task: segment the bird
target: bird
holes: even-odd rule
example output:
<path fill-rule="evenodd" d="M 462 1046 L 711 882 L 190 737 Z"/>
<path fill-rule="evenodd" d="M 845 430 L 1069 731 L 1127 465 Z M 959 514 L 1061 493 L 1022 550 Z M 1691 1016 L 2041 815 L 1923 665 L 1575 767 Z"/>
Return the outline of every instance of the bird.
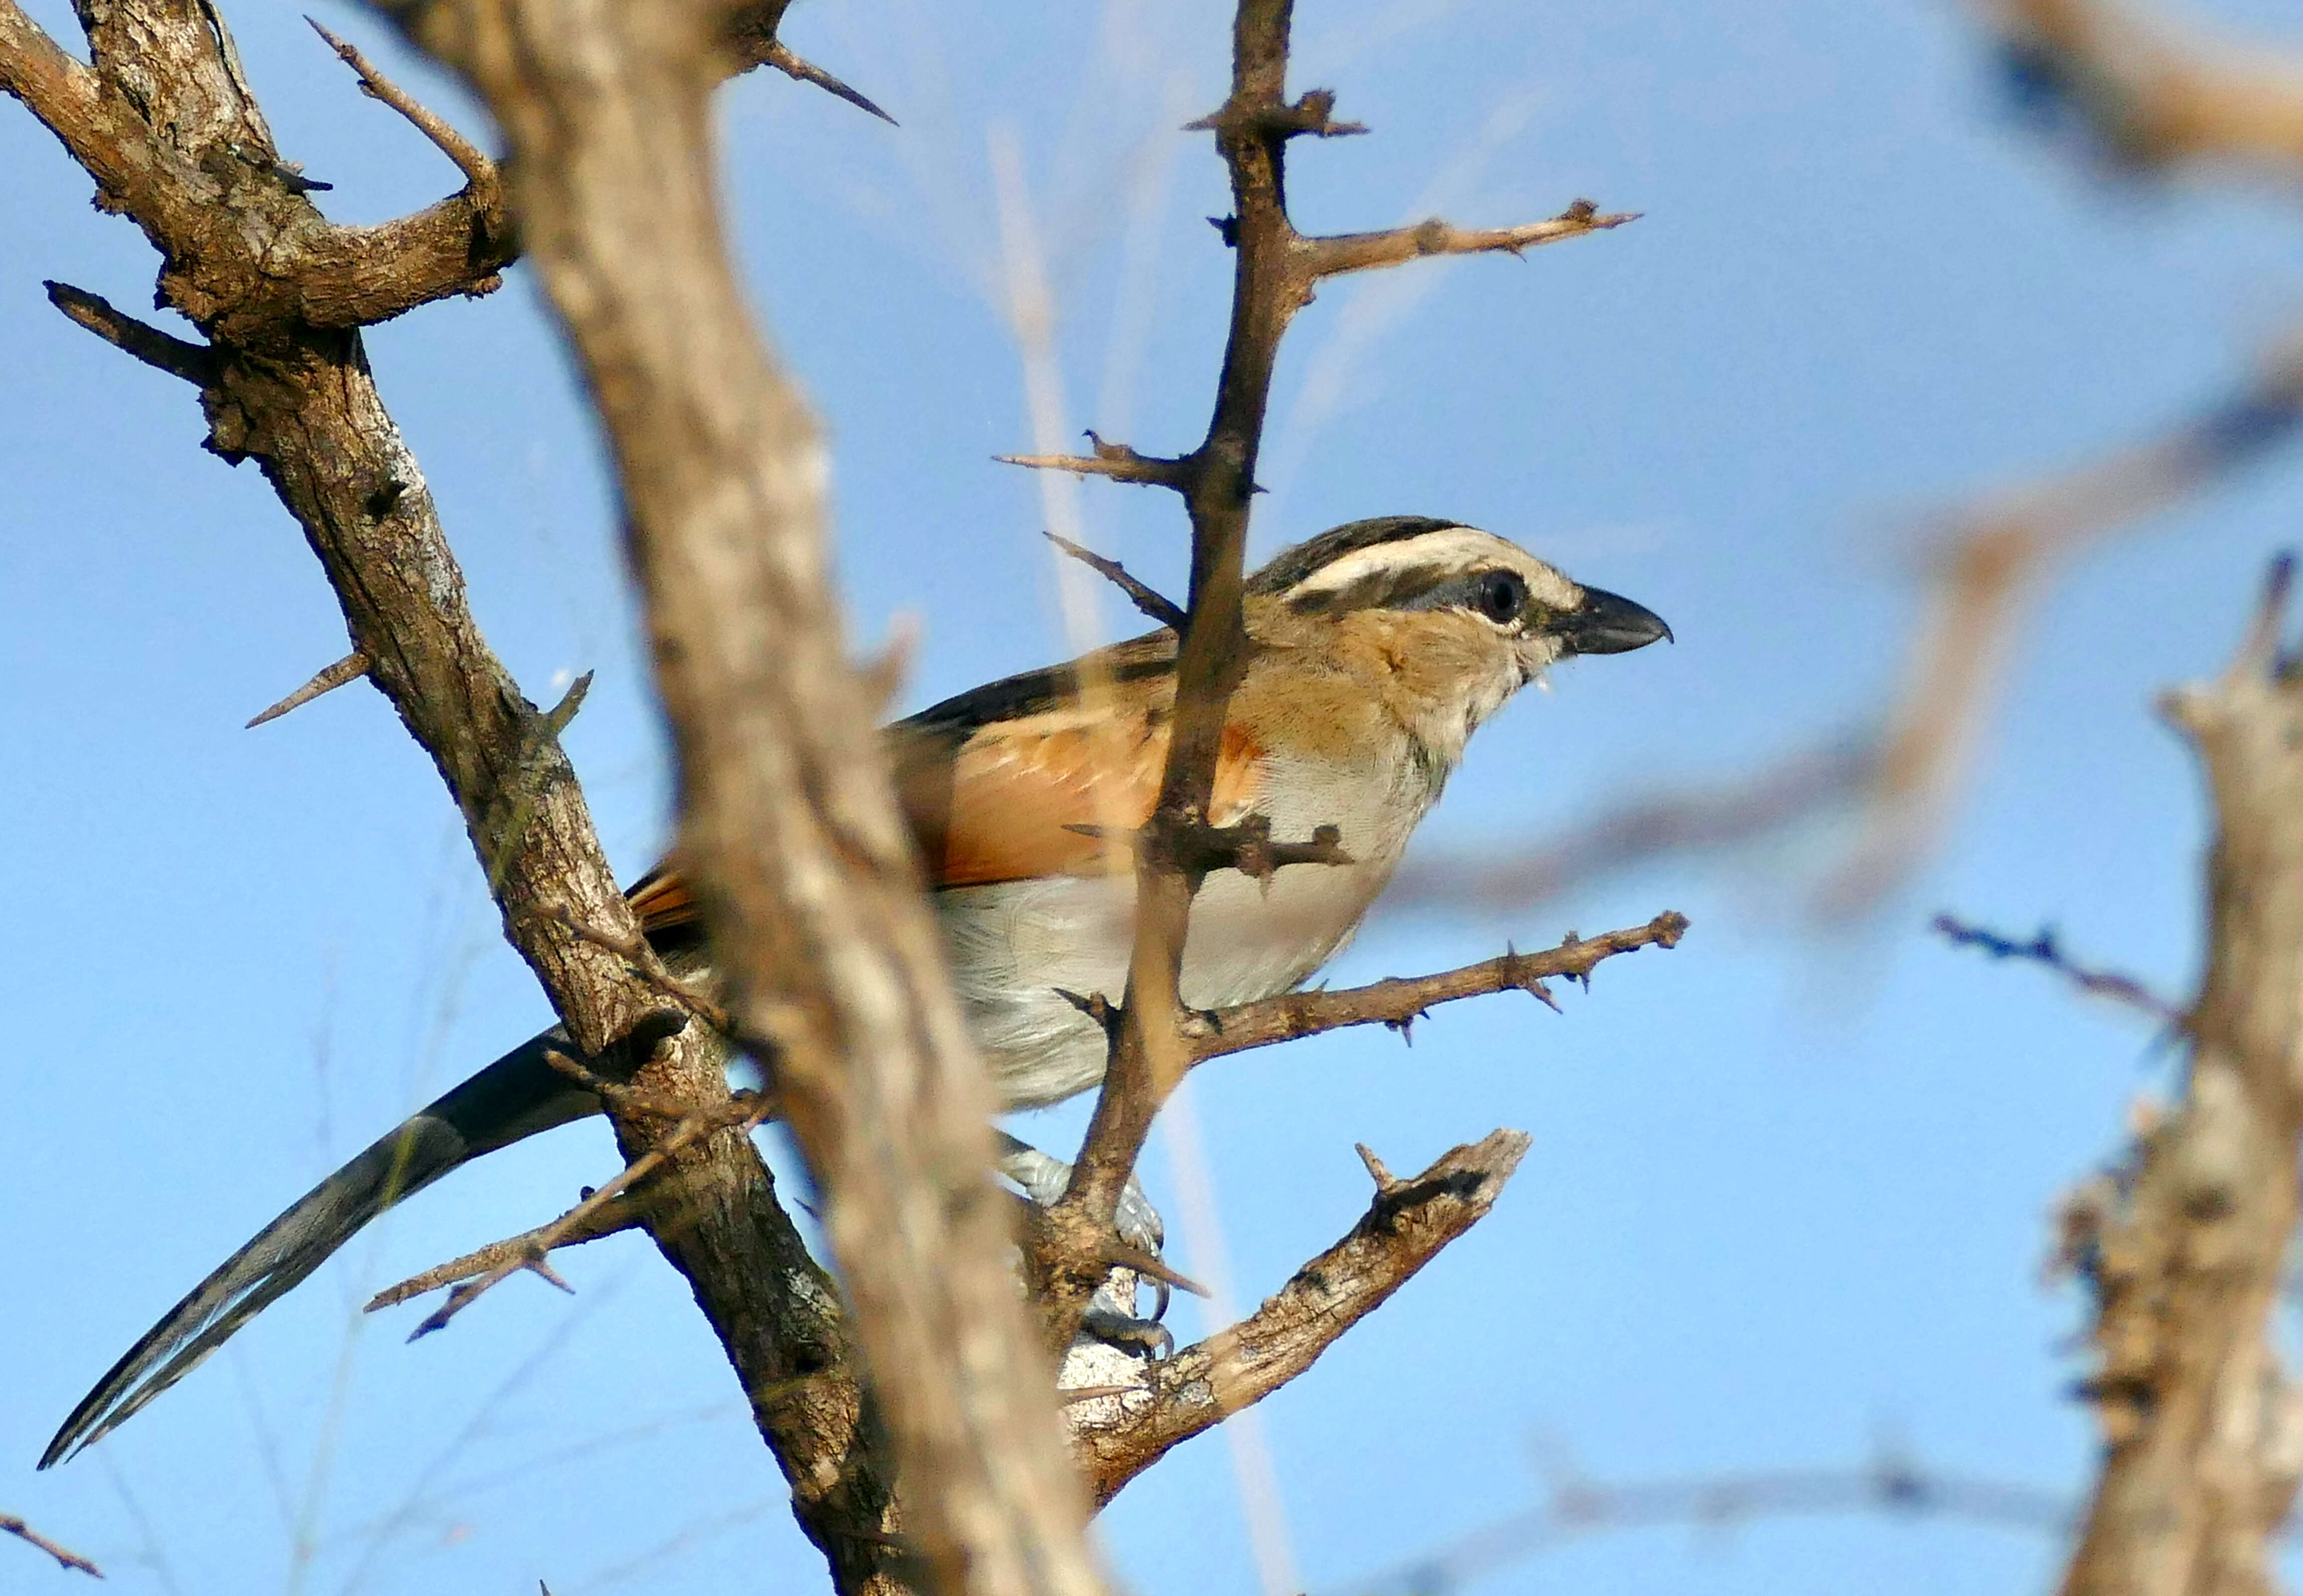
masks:
<path fill-rule="evenodd" d="M 1281 840 L 1335 828 L 1339 862 L 1289 867 L 1259 881 L 1233 869 L 1208 875 L 1194 902 L 1181 969 L 1180 997 L 1194 1009 L 1217 1009 L 1300 987 L 1347 942 L 1391 875 L 1413 830 L 1437 802 L 1474 731 L 1521 688 L 1567 657 L 1629 652 L 1673 636 L 1662 619 L 1625 597 L 1581 584 L 1503 536 L 1446 518 L 1397 515 L 1350 521 L 1281 552 L 1247 578 L 1242 595 L 1249 658 L 1227 707 L 1207 821 L 1220 827 L 1261 815 Z M 1109 1039 L 1082 998 L 1123 996 L 1132 940 L 1135 878 L 1126 839 L 1150 816 L 1161 780 L 1175 700 L 1177 632 L 1165 627 L 1059 665 L 1010 677 L 954 697 L 882 729 L 897 794 L 919 849 L 958 1001 L 1006 1110 L 1050 1105 L 1101 1082 Z M 182 1378 L 256 1313 L 305 1279 L 372 1219 L 474 1158 L 601 1110 L 599 1099 L 545 1059 L 567 1039 L 555 1029 L 519 1046 L 385 1134 L 284 1212 L 193 1289 L 115 1364 L 66 1419 L 38 1465 L 46 1469 L 103 1437 Z M 709 959 L 697 906 L 674 862 L 645 874 L 627 893 L 645 933 L 675 976 L 709 984 Z M 1010 1138 L 1003 1168 L 1034 1196 L 1059 1189 L 1067 1166 Z"/>

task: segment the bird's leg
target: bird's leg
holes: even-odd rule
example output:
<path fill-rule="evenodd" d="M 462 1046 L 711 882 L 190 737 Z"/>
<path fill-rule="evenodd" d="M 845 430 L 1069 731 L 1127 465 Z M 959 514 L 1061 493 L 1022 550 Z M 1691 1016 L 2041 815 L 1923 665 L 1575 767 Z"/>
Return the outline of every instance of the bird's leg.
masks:
<path fill-rule="evenodd" d="M 1169 1284 L 1124 1266 L 1116 1267 L 1092 1299 L 1082 1321 L 1082 1335 L 1126 1351 L 1157 1357 L 1173 1350 L 1173 1336 L 1160 1324 L 1170 1298 Z M 997 1166 L 1037 1207 L 1050 1207 L 1065 1194 L 1073 1166 L 1003 1132 L 997 1132 L 1000 1151 Z M 1119 1200 L 1115 1220 L 1120 1240 L 1157 1258 L 1164 1240 L 1164 1223 L 1132 1173 Z M 1139 1319 L 1135 1312 L 1138 1289 L 1148 1282 L 1156 1295 L 1151 1317 Z"/>

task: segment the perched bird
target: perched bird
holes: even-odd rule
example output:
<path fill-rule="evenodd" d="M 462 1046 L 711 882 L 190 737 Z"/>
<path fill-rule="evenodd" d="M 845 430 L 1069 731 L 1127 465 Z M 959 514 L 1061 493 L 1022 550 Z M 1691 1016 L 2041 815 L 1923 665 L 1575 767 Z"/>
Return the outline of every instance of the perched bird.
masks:
<path fill-rule="evenodd" d="M 1309 978 L 1350 939 L 1484 719 L 1564 657 L 1631 651 L 1670 635 L 1662 620 L 1628 599 L 1582 586 L 1502 537 L 1446 519 L 1393 516 L 1345 524 L 1281 553 L 1248 579 L 1244 604 L 1252 656 L 1229 705 L 1209 818 L 1219 826 L 1261 814 L 1283 840 L 1336 826 L 1348 864 L 1290 867 L 1262 883 L 1229 870 L 1210 875 L 1193 904 L 1182 974 L 1183 1001 L 1207 1009 L 1280 994 Z M 1166 628 L 1059 666 L 981 686 L 886 730 L 899 797 L 926 866 L 957 992 L 1001 1097 L 1010 1109 L 1050 1104 L 1097 1085 L 1106 1067 L 1106 1035 L 1064 992 L 1122 996 L 1133 932 L 1134 879 L 1120 839 L 1148 819 L 1160 781 L 1174 700 L 1177 635 Z M 106 1433 L 190 1371 L 258 1311 L 304 1279 L 372 1218 L 475 1157 L 601 1110 L 598 1100 L 544 1061 L 566 1039 L 555 1031 L 524 1043 L 412 1117 L 329 1177 L 207 1278 L 119 1361 L 67 1419 L 40 1462 L 44 1468 Z M 695 908 L 677 871 L 659 866 L 629 891 L 645 933 L 676 974 L 709 977 Z M 1054 1162 L 1013 1143 L 1026 1187 Z"/>

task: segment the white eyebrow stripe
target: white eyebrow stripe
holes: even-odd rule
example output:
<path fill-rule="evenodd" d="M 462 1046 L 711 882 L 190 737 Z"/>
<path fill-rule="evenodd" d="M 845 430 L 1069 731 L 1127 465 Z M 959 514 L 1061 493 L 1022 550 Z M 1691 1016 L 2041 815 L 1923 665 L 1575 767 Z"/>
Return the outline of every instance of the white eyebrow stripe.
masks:
<path fill-rule="evenodd" d="M 1337 591 L 1378 574 L 1410 570 L 1430 570 L 1436 580 L 1499 562 L 1516 569 L 1527 563 L 1528 556 L 1507 540 L 1470 527 L 1453 527 L 1351 551 L 1307 576 L 1289 590 L 1291 595 Z"/>

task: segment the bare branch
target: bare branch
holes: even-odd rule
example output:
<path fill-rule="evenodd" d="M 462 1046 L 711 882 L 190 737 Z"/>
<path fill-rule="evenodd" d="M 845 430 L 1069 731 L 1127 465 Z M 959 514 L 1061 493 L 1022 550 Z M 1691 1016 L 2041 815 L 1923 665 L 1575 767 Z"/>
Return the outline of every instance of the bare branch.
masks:
<path fill-rule="evenodd" d="M 1717 1529 L 1777 1517 L 1869 1512 L 1911 1517 L 1943 1517 L 2037 1533 L 2062 1534 L 2072 1521 L 2069 1504 L 2054 1493 L 2002 1481 L 1936 1471 L 1902 1455 L 1888 1453 L 1862 1467 L 1754 1471 L 1688 1479 L 1603 1482 L 1572 1474 L 1554 1479 L 1546 1499 L 1376 1577 L 1350 1583 L 1354 1596 L 1448 1596 L 1509 1565 L 1583 1535 L 1673 1524 Z"/>
<path fill-rule="evenodd" d="M 620 1196 L 578 1221 L 574 1208 L 547 1224 L 492 1244 L 407 1279 L 373 1295 L 362 1311 L 373 1313 L 456 1283 L 500 1270 L 509 1272 L 529 1266 L 553 1250 L 581 1245 L 645 1226 L 646 1220 L 630 1200 Z"/>
<path fill-rule="evenodd" d="M 1529 249 L 1619 226 L 1639 218 L 1639 213 L 1600 214 L 1592 201 L 1579 198 L 1556 218 L 1511 228 L 1466 231 L 1434 217 L 1416 225 L 1370 232 L 1302 239 L 1300 243 L 1312 275 L 1320 278 L 1398 265 L 1426 257 L 1497 252 L 1519 255 Z"/>
<path fill-rule="evenodd" d="M 1600 877 L 1661 857 L 1721 850 L 1781 832 L 1820 812 L 1860 801 L 1867 788 L 1876 757 L 1877 730 L 1790 755 L 1749 776 L 1611 804 L 1599 817 L 1532 847 L 1498 846 L 1430 854 L 1406 861 L 1387 891 L 1384 903 L 1394 908 L 1518 908 L 1556 898 Z"/>
<path fill-rule="evenodd" d="M 1305 1264 L 1250 1318 L 1149 1367 L 1143 1388 L 1108 1405 L 1074 1409 L 1075 1449 L 1101 1505 L 1171 1448 L 1253 1404 L 1306 1371 L 1329 1347 L 1489 1211 L 1531 1142 L 1524 1133 L 1498 1129 L 1476 1144 L 1454 1148 L 1420 1174 L 1379 1191 L 1363 1217 L 1344 1238 Z"/>
<path fill-rule="evenodd" d="M 424 106 L 377 70 L 360 51 L 308 15 L 304 19 L 343 62 L 357 73 L 363 92 L 396 111 L 415 126 L 465 174 L 476 208 L 500 215 L 502 207 L 502 181 L 495 164 L 443 118 Z"/>
<path fill-rule="evenodd" d="M 583 367 L 619 466 L 632 562 L 646 594 L 685 804 L 679 853 L 696 886 L 729 1009 L 752 1031 L 774 1030 L 777 1099 L 830 1203 L 825 1215 L 900 1479 L 931 1482 L 904 1499 L 904 1527 L 941 1590 L 1059 1596 L 1101 1588 L 1082 1534 L 1085 1506 L 1060 1448 L 1054 1398 L 1008 1266 L 1015 1242 L 991 1174 L 992 1094 L 951 988 L 908 834 L 826 578 L 822 447 L 804 402 L 764 345 L 725 249 L 707 96 L 727 58 L 723 9 L 670 3 L 570 9 L 541 0 L 407 0 L 392 10 L 416 41 L 468 75 L 510 141 L 532 257 Z M 578 916 L 620 936 L 627 924 L 576 904 Z M 883 1555 L 867 1577 L 898 1577 Z"/>
<path fill-rule="evenodd" d="M 1197 461 L 1190 457 L 1173 459 L 1141 455 L 1128 444 L 1108 443 L 1092 431 L 1087 433 L 1093 452 L 1092 456 L 1043 455 L 996 455 L 996 461 L 1035 469 L 1066 470 L 1080 476 L 1098 476 L 1125 483 L 1166 486 L 1188 493 L 1199 477 Z"/>
<path fill-rule="evenodd" d="M 2082 992 L 2119 1001 L 2167 1025 L 2180 1025 L 2185 1018 L 2181 1010 L 2132 977 L 2113 972 L 2088 969 L 2071 960 L 2062 949 L 2051 928 L 2043 927 L 2029 942 L 2021 942 L 1939 913 L 1930 926 L 1956 946 L 1972 947 L 1996 960 L 2013 958 L 2038 963 L 2060 974 Z"/>
<path fill-rule="evenodd" d="M 1220 109 L 1194 125 L 1212 131 L 1230 181 L 1234 212 L 1215 223 L 1236 258 L 1231 317 L 1214 410 L 1201 444 L 1177 460 L 1151 460 L 1091 435 L 1094 457 L 1027 456 L 1017 462 L 1174 487 L 1184 494 L 1193 529 L 1189 614 L 1178 643 L 1174 718 L 1157 802 L 1136 839 L 1136 925 L 1126 993 L 1102 1088 L 1066 1196 L 1058 1203 L 1028 1260 L 1050 1348 L 1068 1347 L 1088 1297 L 1102 1278 L 1094 1239 L 1110 1228 L 1118 1200 L 1158 1110 L 1193 1061 L 1178 988 L 1191 902 L 1206 874 L 1213 780 L 1232 692 L 1244 673 L 1249 644 L 1244 619 L 1244 553 L 1255 473 L 1279 342 L 1322 276 L 1460 249 L 1516 249 L 1627 221 L 1581 202 L 1550 224 L 1494 233 L 1465 233 L 1439 224 L 1392 232 L 1307 240 L 1296 231 L 1285 208 L 1284 162 L 1292 136 L 1356 131 L 1332 120 L 1334 95 L 1316 90 L 1291 105 L 1284 97 L 1293 11 L 1288 0 L 1239 0 L 1234 19 L 1232 89 Z M 1281 861 L 1269 850 L 1268 824 L 1261 839 L 1239 839 L 1230 861 L 1264 876 Z"/>
<path fill-rule="evenodd" d="M 1514 990 L 1526 992 L 1556 1009 L 1544 980 L 1559 977 L 1583 982 L 1604 959 L 1646 947 L 1675 948 L 1690 925 L 1685 916 L 1668 910 L 1645 925 L 1583 940 L 1571 936 L 1556 948 L 1535 953 L 1509 952 L 1496 958 L 1432 975 L 1390 979 L 1345 991 L 1295 992 L 1229 1008 L 1187 1021 L 1186 1033 L 1194 1063 L 1339 1028 L 1379 1023 L 1405 1031 L 1433 1005 Z"/>
<path fill-rule="evenodd" d="M 2221 160 L 2253 167 L 2284 182 L 2303 170 L 2303 58 L 2256 39 L 2227 39 L 2106 0 L 1978 0 L 1978 9 L 2000 33 L 2012 84 L 2030 103 L 2070 114 L 2091 131 L 2106 158 L 2125 168 L 2162 168 L 2187 162 Z"/>
<path fill-rule="evenodd" d="M 1118 562 L 1104 557 L 1050 530 L 1042 534 L 1065 553 L 1083 562 L 1120 588 L 1141 612 L 1161 625 L 1179 631 L 1186 622 L 1185 611 L 1127 572 Z"/>
<path fill-rule="evenodd" d="M 1331 119 L 1337 96 L 1333 90 L 1322 89 L 1308 91 L 1293 105 L 1275 107 L 1254 106 L 1236 109 L 1229 106 L 1185 124 L 1185 131 L 1212 131 L 1225 128 L 1227 116 L 1244 117 L 1246 131 L 1285 137 L 1309 136 L 1326 138 L 1366 134 L 1368 128 L 1358 122 L 1339 122 Z"/>
<path fill-rule="evenodd" d="M 22 9 L 18 0 L 0 0 L 0 89 L 20 100 L 64 146 L 68 152 L 97 182 L 100 195 L 118 190 L 129 178 L 129 167 L 112 112 L 104 105 L 97 74 L 60 47 Z"/>
<path fill-rule="evenodd" d="M 215 376 L 215 353 L 211 349 L 179 339 L 121 311 L 101 297 L 69 284 L 50 280 L 43 283 L 50 301 L 71 320 L 150 367 L 205 388 Z"/>
<path fill-rule="evenodd" d="M 2189 1026 L 2194 1047 L 2182 1101 L 2143 1127 L 2127 1161 L 2063 1214 L 2065 1248 L 2093 1290 L 2096 1370 L 2086 1383 L 2106 1442 L 2101 1476 L 2062 1589 L 2065 1596 L 2163 1592 L 2234 1596 L 2273 1589 L 2270 1542 L 2291 1508 L 2303 1457 L 2303 1398 L 2282 1366 L 2273 1320 L 2298 1217 L 2299 1142 L 2303 1133 L 2303 676 L 2282 670 L 2265 641 L 2280 632 L 2288 582 L 2276 570 L 2247 644 L 2222 679 L 2173 696 L 2169 713 L 2199 753 L 2213 798 L 2217 831 L 2207 873 L 2213 904 L 2208 970 Z"/>
<path fill-rule="evenodd" d="M 16 1536 L 53 1558 L 65 1569 L 80 1571 L 97 1578 L 104 1578 L 101 1569 L 90 1560 L 69 1550 L 34 1530 L 21 1517 L 0 1513 L 0 1532 Z"/>
<path fill-rule="evenodd" d="M 251 729 L 274 720 L 336 688 L 367 675 L 369 663 L 365 655 L 356 651 L 322 669 L 304 685 L 247 721 L 244 729 Z"/>
<path fill-rule="evenodd" d="M 13 0 L 0 0 L 0 86 L 27 100 L 97 181 L 99 206 L 130 215 L 162 256 L 161 296 L 208 337 L 215 370 L 203 393 L 211 450 L 228 461 L 256 460 L 320 557 L 370 676 L 439 768 L 463 815 L 511 939 L 545 985 L 582 1057 L 626 1059 L 625 1039 L 660 1023 L 663 998 L 618 956 L 575 933 L 562 917 L 626 938 L 638 929 L 598 846 L 578 785 L 545 715 L 528 704 L 471 617 L 462 578 L 421 471 L 384 409 L 356 327 L 447 293 L 484 291 L 517 248 L 467 192 L 378 229 L 336 228 L 313 209 L 305 182 L 281 161 L 215 6 L 125 0 L 80 9 L 95 69 L 76 68 L 26 22 Z M 650 1213 L 676 1219 L 654 1238 L 693 1286 L 738 1374 L 756 1423 L 792 1479 L 795 1512 L 831 1562 L 840 1591 L 889 1590 L 910 1555 L 894 1545 L 893 1486 L 836 1293 L 776 1199 L 769 1173 L 748 1138 L 725 1124 L 684 1147 L 651 1184 Z M 703 1026 L 688 1026 L 639 1059 L 629 1084 L 654 1103 L 724 1104 L 726 1045 Z M 657 1142 L 663 1119 L 609 1106 L 629 1158 Z M 135 106 L 135 138 L 114 138 L 107 106 Z"/>
<path fill-rule="evenodd" d="M 753 1092 L 738 1092 L 722 1104 L 690 1111 L 651 1148 L 556 1220 L 484 1251 L 494 1255 L 491 1262 L 474 1278 L 456 1286 L 443 1304 L 417 1326 L 408 1338 L 410 1342 L 446 1327 L 456 1314 L 497 1284 L 523 1271 L 539 1273 L 564 1291 L 571 1289 L 548 1268 L 548 1254 L 559 1246 L 595 1238 L 637 1221 L 624 1215 L 625 1222 L 602 1229 L 611 1208 L 624 1191 L 666 1165 L 682 1151 L 716 1130 L 731 1127 L 746 1133 L 775 1112 L 775 1101 Z M 368 1303 L 367 1312 L 386 1305 L 387 1292 Z M 415 1293 L 395 1286 L 392 1302 Z"/>

